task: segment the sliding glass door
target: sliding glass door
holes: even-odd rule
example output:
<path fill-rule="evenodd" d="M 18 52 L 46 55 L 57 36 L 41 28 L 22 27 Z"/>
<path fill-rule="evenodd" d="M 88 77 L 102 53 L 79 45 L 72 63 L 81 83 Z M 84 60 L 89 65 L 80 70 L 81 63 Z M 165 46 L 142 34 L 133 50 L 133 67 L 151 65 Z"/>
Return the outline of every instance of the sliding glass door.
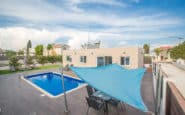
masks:
<path fill-rule="evenodd" d="M 112 64 L 112 57 L 110 56 L 106 56 L 102 57 L 97 57 L 97 66 L 102 66 L 110 64 Z"/>

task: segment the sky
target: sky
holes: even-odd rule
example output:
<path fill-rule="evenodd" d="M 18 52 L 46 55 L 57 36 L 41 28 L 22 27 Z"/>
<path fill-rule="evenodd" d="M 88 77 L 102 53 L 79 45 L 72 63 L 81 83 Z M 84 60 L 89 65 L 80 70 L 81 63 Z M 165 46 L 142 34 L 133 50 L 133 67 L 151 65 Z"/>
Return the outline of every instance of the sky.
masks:
<path fill-rule="evenodd" d="M 80 48 L 81 44 L 85 43 L 89 40 L 91 42 L 101 41 L 103 47 L 114 47 L 137 46 L 141 46 L 146 43 L 153 47 L 158 47 L 162 45 L 175 45 L 179 43 L 178 37 L 185 38 L 185 0 L 0 0 L 0 48 L 7 49 L 17 50 L 21 49 L 25 47 L 28 40 L 32 40 L 33 47 L 39 44 L 45 45 L 49 43 L 65 43 L 69 45 L 73 48 Z"/>

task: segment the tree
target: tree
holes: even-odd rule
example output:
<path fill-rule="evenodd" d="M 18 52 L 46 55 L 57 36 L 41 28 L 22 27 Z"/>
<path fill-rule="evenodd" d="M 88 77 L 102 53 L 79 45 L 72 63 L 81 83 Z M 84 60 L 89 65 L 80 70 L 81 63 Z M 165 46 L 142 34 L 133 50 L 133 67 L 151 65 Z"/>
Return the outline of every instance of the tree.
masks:
<path fill-rule="evenodd" d="M 35 52 L 36 56 L 42 56 L 43 54 L 43 45 L 37 45 L 35 48 Z"/>
<path fill-rule="evenodd" d="M 176 59 L 180 58 L 185 59 L 185 42 L 182 43 L 176 46 L 170 50 L 170 55 L 172 59 Z"/>
<path fill-rule="evenodd" d="M 143 46 L 144 52 L 145 54 L 149 54 L 149 52 L 150 48 L 148 44 L 144 44 Z"/>
<path fill-rule="evenodd" d="M 18 68 L 20 65 L 19 61 L 18 63 L 19 59 L 15 56 L 12 56 L 9 61 L 10 70 L 13 71 L 19 70 L 18 69 Z"/>
<path fill-rule="evenodd" d="M 49 44 L 47 45 L 48 57 L 49 55 L 49 51 L 54 48 L 51 46 L 53 45 Z"/>
<path fill-rule="evenodd" d="M 29 50 L 32 46 L 31 41 L 30 39 L 27 44 L 26 52 L 27 50 L 26 54 L 27 52 L 27 56 L 29 56 Z"/>
<path fill-rule="evenodd" d="M 8 58 L 11 58 L 12 56 L 16 56 L 16 52 L 12 50 L 6 50 L 5 53 Z"/>
<path fill-rule="evenodd" d="M 24 51 L 23 50 L 19 50 L 18 53 L 19 56 L 24 55 Z"/>
<path fill-rule="evenodd" d="M 157 59 L 159 55 L 161 51 L 161 49 L 160 48 L 156 48 L 155 50 L 154 48 L 154 51 L 157 56 Z"/>

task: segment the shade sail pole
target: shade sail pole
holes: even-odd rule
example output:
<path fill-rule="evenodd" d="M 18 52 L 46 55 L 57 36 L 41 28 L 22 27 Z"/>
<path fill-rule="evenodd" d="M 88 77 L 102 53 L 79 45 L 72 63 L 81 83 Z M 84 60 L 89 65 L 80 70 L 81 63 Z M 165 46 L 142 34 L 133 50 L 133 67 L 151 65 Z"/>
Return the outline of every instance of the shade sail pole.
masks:
<path fill-rule="evenodd" d="M 64 109 L 65 114 L 69 115 L 68 114 L 69 110 L 68 111 L 68 106 L 66 94 L 65 85 L 64 81 L 63 68 L 63 48 L 62 50 L 62 65 L 60 69 L 61 73 L 62 83 L 62 87 L 64 95 L 65 111 Z"/>

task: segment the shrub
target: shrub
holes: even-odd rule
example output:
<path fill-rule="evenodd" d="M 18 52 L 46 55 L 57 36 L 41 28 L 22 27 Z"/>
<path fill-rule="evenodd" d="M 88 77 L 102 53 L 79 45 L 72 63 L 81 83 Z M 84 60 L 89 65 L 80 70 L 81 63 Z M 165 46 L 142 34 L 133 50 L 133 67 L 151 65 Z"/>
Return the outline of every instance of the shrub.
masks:
<path fill-rule="evenodd" d="M 11 72 L 12 71 L 14 71 L 18 70 L 18 68 L 20 65 L 19 61 L 18 63 L 19 59 L 15 56 L 11 56 L 13 57 L 10 57 L 9 64 Z"/>
<path fill-rule="evenodd" d="M 34 59 L 30 56 L 27 56 L 26 63 L 26 64 L 30 65 L 34 63 L 33 60 Z"/>
<path fill-rule="evenodd" d="M 56 60 L 56 56 L 48 56 L 47 58 L 48 62 L 52 63 L 52 64 L 56 62 L 57 58 Z"/>
<path fill-rule="evenodd" d="M 44 56 L 37 56 L 36 59 L 38 63 L 43 65 L 47 62 L 47 58 Z"/>
<path fill-rule="evenodd" d="M 58 62 L 62 62 L 62 56 L 56 56 L 56 61 Z"/>

